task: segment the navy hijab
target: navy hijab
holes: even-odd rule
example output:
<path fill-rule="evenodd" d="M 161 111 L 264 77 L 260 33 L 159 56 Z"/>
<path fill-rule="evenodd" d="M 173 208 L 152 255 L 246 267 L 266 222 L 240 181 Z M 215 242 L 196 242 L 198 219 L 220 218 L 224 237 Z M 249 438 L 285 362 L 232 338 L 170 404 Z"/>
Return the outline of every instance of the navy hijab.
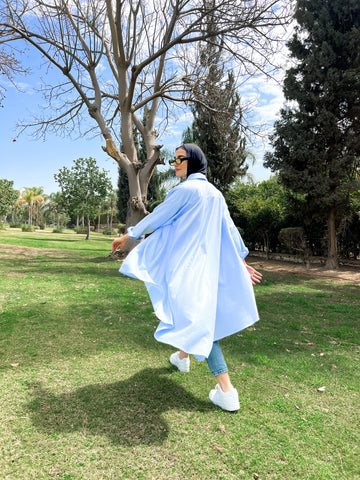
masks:
<path fill-rule="evenodd" d="M 205 156 L 202 150 L 197 145 L 193 144 L 186 143 L 176 148 L 183 148 L 186 152 L 188 158 L 187 171 L 187 177 L 194 173 L 203 173 L 206 177 L 207 171 L 207 161 Z"/>

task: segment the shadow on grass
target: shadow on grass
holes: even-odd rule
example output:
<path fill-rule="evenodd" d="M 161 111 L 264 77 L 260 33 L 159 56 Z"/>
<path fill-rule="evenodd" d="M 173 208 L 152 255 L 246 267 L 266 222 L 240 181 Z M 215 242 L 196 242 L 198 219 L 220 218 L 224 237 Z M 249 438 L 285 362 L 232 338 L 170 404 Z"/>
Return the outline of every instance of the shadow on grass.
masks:
<path fill-rule="evenodd" d="M 161 444 L 167 437 L 169 433 L 169 426 L 161 415 L 168 410 L 207 411 L 215 408 L 207 401 L 200 400 L 191 395 L 182 387 L 168 377 L 174 370 L 170 368 L 148 369 L 142 370 L 127 380 L 109 384 L 102 384 L 90 385 L 68 393 L 56 395 L 37 384 L 32 384 L 30 388 L 33 399 L 28 405 L 32 421 L 36 428 L 51 436 L 63 433 L 81 432 L 85 435 L 106 436 L 113 443 L 127 446 Z"/>
<path fill-rule="evenodd" d="M 1 259 L 1 266 L 4 272 L 11 272 L 11 275 L 19 275 L 23 277 L 27 275 L 51 276 L 55 275 L 76 274 L 93 275 L 100 278 L 104 278 L 104 276 L 119 277 L 119 271 L 121 263 L 113 260 L 109 260 L 108 256 L 100 257 L 84 257 L 80 255 L 74 255 L 65 258 L 40 255 L 32 257 L 25 257 L 22 259 L 15 258 Z M 106 269 L 99 270 L 98 265 L 105 264 Z"/>

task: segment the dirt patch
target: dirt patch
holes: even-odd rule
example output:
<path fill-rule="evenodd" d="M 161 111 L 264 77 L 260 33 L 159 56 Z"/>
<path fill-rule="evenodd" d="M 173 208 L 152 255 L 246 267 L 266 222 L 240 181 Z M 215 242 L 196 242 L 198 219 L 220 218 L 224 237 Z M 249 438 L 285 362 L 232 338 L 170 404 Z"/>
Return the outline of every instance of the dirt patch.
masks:
<path fill-rule="evenodd" d="M 249 256 L 246 261 L 255 268 L 264 271 L 270 271 L 287 274 L 289 273 L 321 279 L 335 281 L 343 283 L 350 283 L 356 285 L 360 285 L 360 269 L 357 267 L 341 267 L 337 270 L 328 270 L 321 266 L 314 266 L 307 270 L 305 265 L 276 260 L 259 259 L 258 257 L 253 257 Z"/>
<path fill-rule="evenodd" d="M 61 250 L 57 249 L 48 249 L 32 247 L 16 246 L 17 245 L 0 244 L 0 254 L 5 253 L 14 255 L 31 256 L 46 255 L 61 256 L 65 256 L 65 252 Z"/>

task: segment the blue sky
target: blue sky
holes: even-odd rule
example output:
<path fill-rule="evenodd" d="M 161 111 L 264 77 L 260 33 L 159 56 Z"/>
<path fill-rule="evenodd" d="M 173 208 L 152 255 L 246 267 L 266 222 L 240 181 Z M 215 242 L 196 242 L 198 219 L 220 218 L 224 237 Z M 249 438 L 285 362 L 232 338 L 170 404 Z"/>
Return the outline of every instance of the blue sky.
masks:
<path fill-rule="evenodd" d="M 63 138 L 53 135 L 48 135 L 45 141 L 33 139 L 30 130 L 17 136 L 16 123 L 22 120 L 31 120 L 31 113 L 36 112 L 44 100 L 33 90 L 39 79 L 35 68 L 35 73 L 17 79 L 21 88 L 22 92 L 17 90 L 9 83 L 6 97 L 0 110 L 0 143 L 1 147 L 0 162 L 0 178 L 5 178 L 14 181 L 14 188 L 21 190 L 25 187 L 43 187 L 47 194 L 60 190 L 54 179 L 54 175 L 63 166 L 71 167 L 73 160 L 82 157 L 91 157 L 95 158 L 99 167 L 107 170 L 115 187 L 117 181 L 118 169 L 117 164 L 103 152 L 101 147 L 104 143 L 101 137 L 95 138 L 81 138 L 75 139 Z M 283 103 L 282 91 L 280 86 L 261 77 L 257 77 L 242 85 L 240 92 L 244 102 L 252 102 L 252 122 L 257 123 L 263 123 L 271 127 Z M 182 111 L 177 118 L 169 125 L 165 132 L 158 141 L 172 151 L 181 141 L 182 132 L 191 122 L 191 114 Z M 256 181 L 261 181 L 270 177 L 271 172 L 263 167 L 262 162 L 263 154 L 267 147 L 266 139 L 257 141 L 255 145 L 249 147 L 254 153 L 257 159 L 256 164 L 248 170 L 254 175 Z M 266 132 L 265 125 L 262 130 Z"/>

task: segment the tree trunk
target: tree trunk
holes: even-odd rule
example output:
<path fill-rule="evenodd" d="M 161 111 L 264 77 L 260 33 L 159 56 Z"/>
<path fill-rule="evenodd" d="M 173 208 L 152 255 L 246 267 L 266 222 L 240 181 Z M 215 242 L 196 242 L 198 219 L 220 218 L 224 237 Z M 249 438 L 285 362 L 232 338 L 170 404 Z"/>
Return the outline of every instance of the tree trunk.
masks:
<path fill-rule="evenodd" d="M 90 239 L 90 217 L 87 217 L 87 234 L 85 239 L 88 240 Z"/>
<path fill-rule="evenodd" d="M 145 213 L 137 208 L 135 208 L 131 199 L 130 198 L 128 205 L 128 210 L 126 220 L 125 234 L 126 232 L 128 227 L 133 226 L 134 226 L 138 223 L 145 217 Z M 129 252 L 137 245 L 139 241 L 131 239 L 126 245 L 123 250 L 123 251 L 128 253 Z"/>
<path fill-rule="evenodd" d="M 142 220 L 148 213 L 146 209 L 147 187 L 147 183 L 143 182 L 143 184 L 141 183 L 140 174 L 141 173 L 134 168 L 131 168 L 128 172 L 128 176 L 130 197 L 128 202 L 128 206 L 126 220 L 126 225 L 125 232 L 129 226 L 134 226 Z M 134 240 L 130 240 L 124 248 L 124 252 L 130 252 L 139 241 Z"/>
<path fill-rule="evenodd" d="M 124 109 L 121 113 L 121 133 L 123 152 L 120 152 L 110 135 L 104 131 L 104 137 L 106 140 L 106 152 L 114 159 L 118 162 L 119 166 L 125 170 L 128 176 L 129 188 L 129 200 L 126 221 L 126 229 L 130 226 L 134 226 L 148 214 L 147 209 L 147 194 L 148 184 L 152 174 L 156 166 L 160 160 L 160 152 L 161 146 L 155 145 L 156 133 L 152 127 L 153 121 L 148 118 L 146 128 L 138 123 L 136 125 L 139 129 L 146 145 L 147 159 L 144 165 L 138 160 L 134 139 L 133 118 L 130 110 Z M 124 248 L 124 252 L 130 252 L 138 242 L 131 239 Z"/>
<path fill-rule="evenodd" d="M 266 255 L 266 259 L 269 259 L 270 249 L 270 244 L 269 235 L 266 233 L 264 233 L 263 236 L 264 246 Z"/>
<path fill-rule="evenodd" d="M 325 265 L 325 267 L 331 270 L 335 270 L 339 268 L 338 262 L 337 243 L 336 220 L 336 211 L 335 206 L 331 206 L 329 211 L 328 220 L 328 256 Z"/>

